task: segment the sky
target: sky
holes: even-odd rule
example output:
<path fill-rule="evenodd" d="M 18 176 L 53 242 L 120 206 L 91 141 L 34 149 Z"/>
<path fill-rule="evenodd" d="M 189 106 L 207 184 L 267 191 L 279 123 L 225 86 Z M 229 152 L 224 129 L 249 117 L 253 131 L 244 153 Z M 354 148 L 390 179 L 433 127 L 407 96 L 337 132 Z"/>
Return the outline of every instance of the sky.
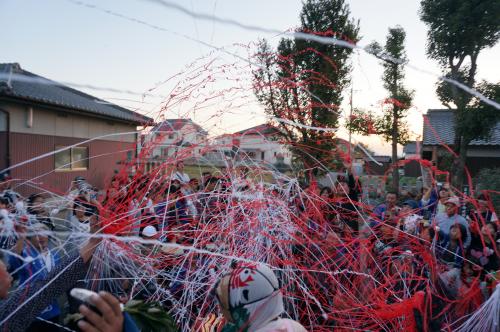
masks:
<path fill-rule="evenodd" d="M 213 51 L 206 43 L 218 48 L 224 46 L 244 57 L 245 53 L 241 48 L 230 46 L 236 43 L 246 45 L 264 37 L 275 45 L 281 36 L 273 33 L 243 29 L 211 20 L 196 19 L 186 14 L 161 5 L 161 1 L 147 0 L 0 0 L 0 7 L 0 62 L 18 62 L 25 69 L 56 81 L 75 83 L 77 88 L 103 99 L 151 115 L 163 98 L 151 97 L 144 99 L 137 95 L 85 88 L 88 85 L 142 93 L 155 86 L 154 95 L 168 95 L 168 87 L 158 83 L 185 69 L 187 65 Z M 414 67 L 439 75 L 441 71 L 436 63 L 425 56 L 426 26 L 418 18 L 419 0 L 396 0 L 348 0 L 353 18 L 360 20 L 361 46 L 376 41 L 383 44 L 389 27 L 401 25 L 407 33 L 406 46 L 408 59 Z M 249 25 L 282 31 L 298 27 L 301 1 L 291 0 L 168 0 L 192 11 L 234 20 Z M 377 60 L 361 51 L 353 53 L 353 107 L 380 109 L 380 102 L 386 95 L 381 83 L 382 67 Z M 429 109 L 442 107 L 435 94 L 436 77 L 418 70 L 406 69 L 406 86 L 415 90 L 414 107 L 409 111 L 408 120 L 414 139 L 422 133 L 422 114 Z M 251 103 L 248 107 L 220 116 L 216 123 L 210 123 L 209 110 L 194 116 L 194 120 L 207 127 L 211 133 L 234 132 L 266 121 L 262 108 L 256 103 Z M 480 53 L 477 78 L 496 82 L 500 76 L 500 67 L 496 62 L 500 53 L 500 45 Z M 366 143 L 379 154 L 388 154 L 391 148 L 378 137 L 363 138 L 356 135 L 355 139 Z M 236 60 L 233 56 L 219 51 L 217 60 L 230 63 Z M 149 26 L 118 17 L 116 13 L 148 23 Z M 349 95 L 347 91 L 342 109 L 347 115 Z M 178 115 L 167 110 L 165 116 L 169 118 Z M 346 131 L 341 129 L 338 135 L 346 137 Z"/>

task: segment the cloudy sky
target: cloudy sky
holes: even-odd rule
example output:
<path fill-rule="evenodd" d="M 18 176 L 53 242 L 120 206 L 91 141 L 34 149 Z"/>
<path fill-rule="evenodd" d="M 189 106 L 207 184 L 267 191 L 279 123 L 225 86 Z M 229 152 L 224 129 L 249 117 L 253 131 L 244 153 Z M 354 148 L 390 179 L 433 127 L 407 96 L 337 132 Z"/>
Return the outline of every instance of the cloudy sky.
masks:
<path fill-rule="evenodd" d="M 274 44 L 282 37 L 274 33 L 245 29 L 207 19 L 196 19 L 180 11 L 161 5 L 161 1 L 145 0 L 84 0 L 1 0 L 0 5 L 0 46 L 0 62 L 19 62 L 24 69 L 57 81 L 75 83 L 78 89 L 107 100 L 152 115 L 160 109 L 163 98 L 154 95 L 145 99 L 135 94 L 90 88 L 85 85 L 141 93 L 157 86 L 153 94 L 164 95 L 168 93 L 167 86 L 157 84 L 185 69 L 187 65 L 199 58 L 206 58 L 215 47 L 226 46 L 233 52 L 245 57 L 245 52 L 235 44 L 247 45 L 264 36 Z M 365 45 L 374 40 L 384 43 L 388 28 L 400 24 L 407 32 L 407 53 L 411 64 L 421 70 L 407 69 L 407 86 L 416 90 L 414 106 L 408 117 L 414 137 L 421 135 L 422 115 L 427 109 L 442 107 L 434 94 L 436 77 L 427 73 L 440 74 L 439 66 L 425 57 L 426 27 L 418 18 L 419 1 L 413 0 L 398 1 L 392 0 L 348 0 L 353 17 L 360 20 L 362 40 L 359 45 Z M 181 5 L 190 11 L 234 20 L 248 25 L 281 31 L 285 31 L 298 26 L 301 1 L 291 0 L 177 0 L 169 2 Z M 354 106 L 376 109 L 385 95 L 380 79 L 382 68 L 375 58 L 357 51 L 353 57 Z M 214 133 L 236 131 L 265 121 L 262 110 L 256 102 L 216 117 L 207 117 L 211 111 L 208 107 L 203 114 L 188 114 Z M 500 77 L 500 67 L 497 63 L 500 45 L 480 54 L 478 78 L 494 81 Z M 390 149 L 378 138 L 362 139 L 380 153 L 387 153 Z M 238 60 L 226 53 L 218 53 L 218 61 L 232 63 Z M 174 110 L 167 109 L 164 116 L 170 118 L 180 114 Z M 148 25 L 136 22 L 130 19 L 140 20 Z M 346 103 L 342 110 L 348 112 Z M 342 129 L 340 135 L 347 135 Z"/>

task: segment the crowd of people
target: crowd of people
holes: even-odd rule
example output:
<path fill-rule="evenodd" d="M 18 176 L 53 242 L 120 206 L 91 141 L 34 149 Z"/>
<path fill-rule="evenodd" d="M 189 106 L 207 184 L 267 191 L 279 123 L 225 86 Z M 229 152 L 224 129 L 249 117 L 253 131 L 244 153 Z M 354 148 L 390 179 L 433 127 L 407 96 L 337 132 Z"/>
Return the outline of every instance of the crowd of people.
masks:
<path fill-rule="evenodd" d="M 454 190 L 446 182 L 443 186 L 431 185 L 420 193 L 387 191 L 384 203 L 371 207 L 363 199 L 361 182 L 353 176 L 347 163 L 345 175 L 340 175 L 328 186 L 322 186 L 313 179 L 304 183 L 290 180 L 270 185 L 249 176 L 250 168 L 244 167 L 202 173 L 199 179 L 189 177 L 181 160 L 167 175 L 144 174 L 131 177 L 117 173 L 103 190 L 98 190 L 81 177 L 75 178 L 69 192 L 58 200 L 36 192 L 25 198 L 15 191 L 6 172 L 0 180 L 0 203 L 1 243 L 3 262 L 0 266 L 0 296 L 5 299 L 1 304 L 0 329 L 12 331 L 56 331 L 64 325 L 63 318 L 69 313 L 80 312 L 78 328 L 83 331 L 133 331 L 138 329 L 131 316 L 123 314 L 119 301 L 129 300 L 131 287 L 122 281 L 120 294 L 107 287 L 90 301 L 102 315 L 97 314 L 86 305 L 75 308 L 68 291 L 88 276 L 90 260 L 104 235 L 147 240 L 141 250 L 142 257 L 151 257 L 162 243 L 179 246 L 169 246 L 161 252 L 165 255 L 184 253 L 183 248 L 227 248 L 227 217 L 236 223 L 245 223 L 245 236 L 258 237 L 262 230 L 247 231 L 254 220 L 265 218 L 251 210 L 266 210 L 267 218 L 272 219 L 285 211 L 290 224 L 285 230 L 269 225 L 263 245 L 271 248 L 271 242 L 281 237 L 283 245 L 290 248 L 289 255 L 268 263 L 280 269 L 292 264 L 295 270 L 314 271 L 305 275 L 301 286 L 280 287 L 276 277 L 266 265 L 233 264 L 229 280 L 224 274 L 214 288 L 221 318 L 210 323 L 204 318 L 210 313 L 195 309 L 191 324 L 204 332 L 225 327 L 225 331 L 304 331 L 298 322 L 280 318 L 285 312 L 313 331 L 315 324 L 328 327 L 355 326 L 360 329 L 374 329 L 378 320 L 389 320 L 405 317 L 405 325 L 420 331 L 436 330 L 465 319 L 490 297 L 499 281 L 500 257 L 499 221 L 487 196 L 467 197 Z M 182 276 L 166 287 L 174 298 L 189 288 L 182 286 Z M 314 295 L 318 299 L 305 305 L 306 297 L 296 295 L 300 292 Z M 374 319 L 370 321 L 362 318 L 361 307 Z M 410 303 L 406 309 L 396 307 L 403 299 Z M 341 274 L 332 279 L 332 272 L 346 272 L 353 276 Z M 312 320 L 315 310 L 325 313 Z M 266 196 L 265 206 L 255 204 Z M 164 270 L 166 256 L 159 256 Z M 28 301 L 30 306 L 18 307 Z M 330 296 L 321 297 L 323 290 Z M 286 277 L 278 271 L 278 278 Z M 200 269 L 196 262 L 191 267 Z"/>

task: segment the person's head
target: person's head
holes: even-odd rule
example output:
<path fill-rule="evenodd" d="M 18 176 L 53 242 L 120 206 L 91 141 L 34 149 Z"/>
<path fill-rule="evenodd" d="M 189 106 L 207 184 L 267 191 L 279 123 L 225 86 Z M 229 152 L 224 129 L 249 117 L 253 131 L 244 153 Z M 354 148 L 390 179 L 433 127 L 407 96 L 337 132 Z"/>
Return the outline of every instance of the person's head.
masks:
<path fill-rule="evenodd" d="M 456 223 L 450 227 L 449 236 L 450 236 L 450 240 L 455 241 L 464 244 L 467 236 L 467 231 L 465 226 L 461 224 Z"/>
<path fill-rule="evenodd" d="M 45 200 L 44 197 L 40 194 L 33 194 L 28 197 L 27 202 L 27 207 L 30 213 L 38 214 L 44 212 L 44 204 Z"/>
<path fill-rule="evenodd" d="M 199 189 L 199 182 L 197 178 L 192 178 L 191 180 L 190 178 L 189 184 L 192 190 L 194 191 L 198 191 Z"/>
<path fill-rule="evenodd" d="M 410 214 L 413 211 L 417 209 L 418 209 L 418 204 L 416 201 L 412 200 L 405 200 L 407 201 L 403 202 L 401 210 L 401 214 L 406 215 Z"/>
<path fill-rule="evenodd" d="M 457 214 L 460 203 L 458 198 L 457 197 L 453 197 L 448 199 L 447 199 L 444 204 L 445 204 L 445 211 L 447 215 L 451 217 L 452 216 L 456 214 Z"/>
<path fill-rule="evenodd" d="M 6 267 L 3 261 L 3 256 L 4 255 L 0 254 L 0 299 L 6 299 L 8 296 L 8 292 L 12 285 L 13 278 L 12 277 L 8 272 Z"/>
<path fill-rule="evenodd" d="M 0 209 L 8 209 L 9 207 L 9 200 L 6 198 L 2 196 L 0 198 Z"/>
<path fill-rule="evenodd" d="M 337 177 L 337 181 L 336 186 L 335 188 L 338 196 L 345 196 L 349 194 L 349 188 L 346 177 L 344 176 L 340 175 Z"/>
<path fill-rule="evenodd" d="M 10 174 L 7 172 L 4 172 L 0 173 L 0 191 L 2 191 L 7 189 L 10 187 L 10 183 L 11 179 Z"/>
<path fill-rule="evenodd" d="M 423 226 L 420 231 L 420 237 L 423 241 L 428 243 L 432 242 L 435 236 L 435 230 L 432 226 L 428 225 L 430 226 Z"/>
<path fill-rule="evenodd" d="M 111 188 L 116 189 L 120 189 L 120 178 L 119 180 L 118 176 L 113 176 L 111 180 Z"/>
<path fill-rule="evenodd" d="M 394 191 L 389 191 L 386 193 L 386 197 L 385 202 L 388 208 L 391 208 L 395 206 L 397 201 L 397 193 Z"/>
<path fill-rule="evenodd" d="M 478 206 L 478 210 L 481 212 L 487 212 L 489 209 L 488 202 L 486 196 L 483 194 L 482 194 L 478 196 L 477 200 Z"/>
<path fill-rule="evenodd" d="M 389 268 L 389 272 L 391 276 L 397 276 L 401 277 L 403 273 L 407 272 L 411 273 L 413 264 L 412 265 L 413 258 L 413 254 L 409 251 L 404 252 L 399 252 L 394 254 L 389 261 L 390 265 Z"/>
<path fill-rule="evenodd" d="M 211 192 L 209 191 L 214 191 L 218 182 L 218 179 L 215 177 L 210 177 L 206 179 L 204 186 L 206 191 Z"/>
<path fill-rule="evenodd" d="M 394 236 L 394 228 L 391 224 L 390 222 L 384 222 L 380 224 L 379 230 L 381 238 L 385 241 L 387 241 L 391 240 Z"/>
<path fill-rule="evenodd" d="M 399 215 L 397 210 L 394 208 L 390 208 L 392 209 L 387 209 L 383 214 L 383 221 L 389 224 L 394 225 L 397 223 L 398 214 Z"/>
<path fill-rule="evenodd" d="M 171 200 L 175 199 L 179 196 L 180 192 L 180 186 L 172 184 L 164 190 L 164 199 Z"/>
<path fill-rule="evenodd" d="M 81 220 L 86 219 L 86 215 L 88 202 L 85 197 L 80 197 L 80 196 L 76 198 L 75 199 L 73 203 L 73 214 L 77 219 Z"/>
<path fill-rule="evenodd" d="M 320 192 L 320 197 L 326 200 L 332 198 L 333 194 L 333 192 L 331 188 L 326 186 L 322 188 Z"/>
<path fill-rule="evenodd" d="M 463 276 L 466 278 L 473 278 L 477 277 L 481 274 L 482 270 L 482 266 L 479 260 L 473 256 L 469 255 L 466 260 L 464 260 L 461 271 Z"/>
<path fill-rule="evenodd" d="M 450 196 L 450 191 L 443 187 L 441 187 L 438 193 L 440 201 L 441 200 L 445 200 L 449 198 Z"/>
<path fill-rule="evenodd" d="M 41 252 L 43 252 L 47 250 L 48 249 L 49 241 L 47 232 L 49 231 L 48 227 L 46 225 L 39 223 L 35 223 L 29 230 L 30 234 L 28 238 L 32 246 Z"/>
<path fill-rule="evenodd" d="M 180 180 L 176 179 L 175 179 L 171 181 L 171 185 L 179 187 L 181 187 L 181 183 Z"/>
<path fill-rule="evenodd" d="M 284 312 L 283 297 L 280 289 L 278 280 L 271 269 L 265 265 L 260 264 L 244 264 L 238 267 L 234 267 L 231 272 L 223 276 L 216 285 L 214 291 L 220 309 L 225 319 L 230 323 L 234 324 L 238 330 L 245 330 L 254 331 L 262 327 L 269 322 L 277 318 Z"/>
<path fill-rule="evenodd" d="M 176 163 L 176 167 L 177 171 L 182 172 L 184 171 L 184 162 L 182 161 L 180 161 Z"/>
<path fill-rule="evenodd" d="M 86 183 L 86 179 L 84 177 L 80 176 L 76 176 L 72 182 L 72 189 L 76 189 L 81 190 L 83 186 L 84 187 Z"/>
<path fill-rule="evenodd" d="M 498 228 L 496 224 L 493 222 L 488 222 L 483 225 L 481 229 L 481 233 L 485 240 L 485 241 L 489 242 L 491 241 L 495 242 L 497 232 Z"/>

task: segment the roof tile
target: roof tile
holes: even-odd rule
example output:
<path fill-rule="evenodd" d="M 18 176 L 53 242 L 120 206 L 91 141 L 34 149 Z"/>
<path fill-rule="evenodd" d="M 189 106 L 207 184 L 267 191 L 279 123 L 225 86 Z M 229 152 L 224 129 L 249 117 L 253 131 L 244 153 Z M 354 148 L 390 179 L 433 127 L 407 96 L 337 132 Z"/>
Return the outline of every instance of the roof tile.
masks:
<path fill-rule="evenodd" d="M 152 123 L 152 119 L 140 114 L 69 87 L 29 72 L 23 69 L 16 63 L 2 63 L 0 67 L 0 96 L 5 96 L 46 103 L 70 109 L 79 110 L 93 114 L 122 120 L 139 124 Z"/>

